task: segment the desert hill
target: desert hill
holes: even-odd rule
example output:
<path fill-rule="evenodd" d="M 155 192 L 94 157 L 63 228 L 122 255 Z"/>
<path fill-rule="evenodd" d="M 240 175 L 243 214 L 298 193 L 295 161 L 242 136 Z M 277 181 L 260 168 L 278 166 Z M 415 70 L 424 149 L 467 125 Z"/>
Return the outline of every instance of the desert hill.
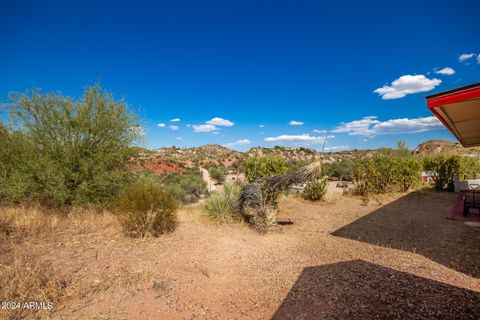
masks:
<path fill-rule="evenodd" d="M 208 144 L 203 146 L 187 148 L 166 147 L 154 150 L 155 154 L 156 154 L 170 160 L 174 160 L 182 162 L 189 166 L 207 165 L 207 164 L 228 166 L 232 166 L 244 157 L 243 152 L 236 151 L 217 144 Z"/>
<path fill-rule="evenodd" d="M 419 145 L 413 150 L 413 154 L 417 157 L 421 158 L 432 155 L 442 153 L 470 156 L 480 157 L 480 147 L 464 148 L 460 143 L 444 140 L 429 140 Z"/>
<path fill-rule="evenodd" d="M 203 146 L 186 148 L 168 147 L 161 148 L 147 152 L 142 152 L 139 158 L 143 167 L 156 172 L 176 172 L 182 168 L 215 165 L 227 167 L 234 169 L 240 166 L 244 158 L 251 156 L 265 156 L 269 155 L 283 157 L 289 162 L 308 162 L 316 160 L 321 160 L 327 163 L 332 163 L 348 159 L 360 157 L 368 157 L 380 152 L 384 152 L 391 149 L 387 148 L 383 148 L 371 150 L 356 150 L 332 152 L 320 152 L 316 150 L 302 147 L 297 148 L 277 146 L 271 148 L 263 147 L 253 147 L 245 152 L 236 151 L 217 144 L 208 144 Z M 480 147 L 468 148 L 462 147 L 459 143 L 445 140 L 429 140 L 417 146 L 412 152 L 415 157 L 422 158 L 426 156 L 443 153 L 472 156 L 480 157 Z"/>

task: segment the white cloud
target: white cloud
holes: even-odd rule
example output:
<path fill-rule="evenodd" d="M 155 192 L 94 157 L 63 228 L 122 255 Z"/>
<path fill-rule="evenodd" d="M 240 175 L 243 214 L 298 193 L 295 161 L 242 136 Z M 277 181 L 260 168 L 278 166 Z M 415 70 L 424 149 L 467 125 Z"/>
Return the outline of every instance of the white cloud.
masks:
<path fill-rule="evenodd" d="M 409 119 L 408 118 L 394 119 L 381 122 L 374 116 L 369 116 L 361 119 L 341 124 L 334 129 L 333 132 L 340 133 L 348 133 L 349 135 L 368 136 L 372 136 L 390 134 L 404 134 L 424 132 L 433 129 L 443 128 L 443 126 L 439 120 L 434 116 Z"/>
<path fill-rule="evenodd" d="M 264 141 L 269 142 L 299 142 L 312 144 L 317 143 L 323 143 L 325 139 L 325 136 L 312 136 L 309 134 L 302 134 L 300 135 L 282 135 L 274 137 L 268 137 L 264 139 Z M 327 138 L 332 138 L 335 136 L 330 136 Z"/>
<path fill-rule="evenodd" d="M 227 143 L 223 146 L 230 147 L 236 146 L 249 144 L 251 143 L 250 140 L 246 139 L 240 139 L 242 140 L 238 140 L 234 142 Z"/>
<path fill-rule="evenodd" d="M 400 119 L 394 119 L 385 121 L 375 125 L 372 129 L 378 134 L 391 134 L 416 133 L 428 131 L 434 129 L 443 128 L 442 124 L 434 115 L 429 117 L 423 117 L 411 119 L 406 118 Z"/>
<path fill-rule="evenodd" d="M 316 133 L 326 133 L 327 131 L 326 130 L 322 130 L 314 129 L 313 132 Z"/>
<path fill-rule="evenodd" d="M 160 127 L 164 127 L 167 126 L 163 123 L 158 123 L 157 126 Z"/>
<path fill-rule="evenodd" d="M 440 85 L 442 81 L 436 78 L 430 79 L 422 75 L 404 75 L 397 79 L 392 82 L 391 85 L 385 85 L 381 88 L 378 88 L 372 92 L 378 93 L 381 96 L 383 100 L 403 98 L 407 95 L 422 92 L 426 92 L 431 90 Z"/>
<path fill-rule="evenodd" d="M 304 124 L 304 122 L 292 120 L 289 122 L 290 125 L 295 126 L 299 126 Z"/>
<path fill-rule="evenodd" d="M 333 130 L 331 131 L 338 133 L 348 133 L 351 135 L 370 135 L 370 127 L 376 124 L 380 123 L 380 121 L 376 120 L 377 116 L 368 116 L 361 119 L 362 120 L 357 120 L 345 123 L 342 123 Z"/>
<path fill-rule="evenodd" d="M 179 141 L 183 140 L 183 138 L 181 137 L 176 137 L 175 139 Z"/>
<path fill-rule="evenodd" d="M 234 123 L 226 119 L 221 118 L 217 117 L 215 117 L 208 121 L 207 120 L 207 124 L 219 126 L 233 126 L 234 124 Z"/>
<path fill-rule="evenodd" d="M 179 122 L 182 120 L 179 118 L 173 118 L 175 119 L 171 119 L 170 122 Z"/>
<path fill-rule="evenodd" d="M 176 131 L 174 130 L 179 130 L 179 127 L 175 125 L 170 125 L 169 127 L 170 129 Z"/>
<path fill-rule="evenodd" d="M 262 124 L 259 125 L 260 128 L 264 128 L 266 126 Z"/>
<path fill-rule="evenodd" d="M 480 64 L 480 54 L 478 54 L 477 57 L 477 63 Z"/>
<path fill-rule="evenodd" d="M 215 126 L 210 124 L 203 124 L 201 125 L 192 125 L 193 129 L 193 131 L 197 133 L 206 132 L 214 132 L 220 129 Z"/>
<path fill-rule="evenodd" d="M 191 127 L 191 124 L 186 124 L 186 127 Z"/>
<path fill-rule="evenodd" d="M 347 145 L 341 145 L 339 146 L 335 146 L 327 147 L 327 145 L 324 149 L 324 151 L 338 151 L 347 150 L 351 148 Z"/>
<path fill-rule="evenodd" d="M 471 58 L 474 56 L 474 53 L 470 53 L 468 54 L 461 54 L 458 59 L 460 63 L 461 62 L 462 62 Z"/>
<path fill-rule="evenodd" d="M 455 70 L 454 69 L 449 67 L 445 67 L 445 68 L 435 71 L 435 73 L 445 75 L 451 75 L 455 74 Z"/>

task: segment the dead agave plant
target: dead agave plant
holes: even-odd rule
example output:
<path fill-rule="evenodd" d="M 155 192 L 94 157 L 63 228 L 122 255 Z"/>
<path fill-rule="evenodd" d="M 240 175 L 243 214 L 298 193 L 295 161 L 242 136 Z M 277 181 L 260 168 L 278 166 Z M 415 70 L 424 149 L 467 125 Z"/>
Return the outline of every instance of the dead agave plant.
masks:
<path fill-rule="evenodd" d="M 295 172 L 290 174 L 286 174 L 260 179 L 252 183 L 246 184 L 242 189 L 237 202 L 237 210 L 243 219 L 250 224 L 256 229 L 261 232 L 265 232 L 267 227 L 271 225 L 275 222 L 278 213 L 277 204 L 277 200 L 279 192 L 286 190 L 293 184 L 301 184 L 320 176 L 322 166 L 320 160 L 303 167 Z"/>

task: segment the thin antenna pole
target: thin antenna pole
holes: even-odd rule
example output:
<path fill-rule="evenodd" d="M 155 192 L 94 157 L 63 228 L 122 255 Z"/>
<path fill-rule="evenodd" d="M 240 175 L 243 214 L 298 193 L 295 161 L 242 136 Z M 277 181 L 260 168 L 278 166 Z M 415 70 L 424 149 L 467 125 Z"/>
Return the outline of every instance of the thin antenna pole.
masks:
<path fill-rule="evenodd" d="M 330 130 L 331 129 L 327 130 L 324 142 L 322 147 L 322 151 L 321 151 L 323 154 L 325 147 L 328 137 Z"/>

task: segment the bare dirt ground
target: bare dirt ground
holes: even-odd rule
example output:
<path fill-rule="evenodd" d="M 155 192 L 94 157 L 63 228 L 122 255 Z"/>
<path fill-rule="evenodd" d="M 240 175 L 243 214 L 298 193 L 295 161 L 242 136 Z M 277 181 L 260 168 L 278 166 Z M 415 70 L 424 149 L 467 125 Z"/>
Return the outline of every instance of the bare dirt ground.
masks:
<path fill-rule="evenodd" d="M 212 178 L 211 178 L 209 173 L 207 169 L 203 168 L 199 168 L 202 173 L 202 177 L 203 179 L 207 184 L 207 188 L 209 192 L 213 192 L 218 190 L 221 187 L 217 185 L 216 185 Z"/>
<path fill-rule="evenodd" d="M 476 319 L 480 318 L 480 230 L 445 218 L 454 199 L 454 194 L 421 191 L 375 199 L 367 203 L 358 198 L 345 196 L 324 203 L 310 203 L 292 196 L 282 199 L 280 220 L 291 219 L 295 224 L 273 228 L 267 235 L 259 235 L 241 223 L 217 225 L 204 219 L 198 206 L 185 207 L 179 213 L 179 225 L 174 233 L 155 239 L 127 239 L 121 233 L 111 215 L 87 218 L 71 217 L 52 226 L 52 231 L 27 238 L 16 244 L 15 256 L 27 250 L 32 251 L 44 261 L 48 261 L 58 277 L 64 280 L 63 290 L 51 311 L 42 311 L 25 315 L 58 319 L 343 319 L 432 319 L 453 318 Z M 0 309 L 0 316 L 7 317 L 13 314 Z"/>

